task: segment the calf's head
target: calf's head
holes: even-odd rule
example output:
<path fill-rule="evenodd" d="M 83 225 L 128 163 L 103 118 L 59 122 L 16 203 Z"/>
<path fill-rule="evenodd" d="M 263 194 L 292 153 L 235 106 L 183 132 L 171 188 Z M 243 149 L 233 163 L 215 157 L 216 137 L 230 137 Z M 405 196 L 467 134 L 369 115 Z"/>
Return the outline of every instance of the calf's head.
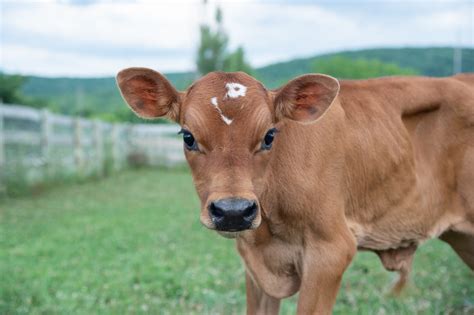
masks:
<path fill-rule="evenodd" d="M 285 143 L 278 141 L 278 132 L 285 127 L 285 119 L 308 123 L 315 121 L 325 113 L 335 98 L 339 90 L 339 83 L 332 77 L 316 74 L 305 75 L 297 78 L 275 91 L 269 91 L 258 81 L 244 73 L 213 72 L 199 79 L 185 91 L 177 91 L 167 79 L 159 73 L 146 68 L 128 68 L 120 72 L 117 76 L 118 85 L 124 98 L 133 111 L 139 116 L 145 118 L 166 117 L 180 124 L 186 158 L 190 166 L 197 192 L 201 201 L 201 221 L 206 227 L 220 231 L 222 235 L 233 236 L 239 231 L 257 228 L 262 220 L 262 211 L 259 201 L 259 197 L 265 188 L 265 177 L 269 163 L 276 146 L 284 146 Z"/>

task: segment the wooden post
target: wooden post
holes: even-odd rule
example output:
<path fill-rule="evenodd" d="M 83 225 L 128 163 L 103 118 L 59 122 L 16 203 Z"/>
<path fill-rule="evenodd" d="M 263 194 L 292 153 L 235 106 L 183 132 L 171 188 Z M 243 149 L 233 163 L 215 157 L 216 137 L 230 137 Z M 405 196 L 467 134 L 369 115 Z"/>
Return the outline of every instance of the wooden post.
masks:
<path fill-rule="evenodd" d="M 2 195 L 6 194 L 7 189 L 6 184 L 6 155 L 5 151 L 4 130 L 4 125 L 3 104 L 0 98 L 0 195 Z"/>
<path fill-rule="evenodd" d="M 97 173 L 99 176 L 103 176 L 104 172 L 104 150 L 103 131 L 102 124 L 99 120 L 95 120 L 93 123 L 93 135 L 96 157 L 96 167 Z"/>
<path fill-rule="evenodd" d="M 40 142 L 41 148 L 41 157 L 42 163 L 44 167 L 44 176 L 46 180 L 50 177 L 51 173 L 51 164 L 52 164 L 50 152 L 51 148 L 51 126 L 50 113 L 46 108 L 41 111 L 41 118 L 40 122 L 41 134 Z"/>
<path fill-rule="evenodd" d="M 74 156 L 77 174 L 81 177 L 84 175 L 84 154 L 82 144 L 82 139 L 83 137 L 81 118 L 77 117 L 74 122 Z"/>
<path fill-rule="evenodd" d="M 137 152 L 135 147 L 134 146 L 134 138 L 133 127 L 134 125 L 129 123 L 125 123 L 125 140 L 124 144 L 123 153 L 125 155 L 125 159 L 127 167 L 131 166 L 130 165 L 130 157 L 133 153 Z"/>
<path fill-rule="evenodd" d="M 121 125 L 117 123 L 112 124 L 111 141 L 111 151 L 112 156 L 113 170 L 116 171 L 120 169 L 122 165 L 121 166 L 120 153 L 120 129 Z"/>

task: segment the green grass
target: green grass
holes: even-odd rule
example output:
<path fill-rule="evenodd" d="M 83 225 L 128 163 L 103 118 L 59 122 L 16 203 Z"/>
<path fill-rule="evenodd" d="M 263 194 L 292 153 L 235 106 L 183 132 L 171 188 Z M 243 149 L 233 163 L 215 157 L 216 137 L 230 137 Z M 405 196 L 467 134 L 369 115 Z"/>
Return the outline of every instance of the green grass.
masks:
<path fill-rule="evenodd" d="M 199 205 L 189 173 L 175 170 L 143 170 L 124 172 L 101 181 L 69 185 L 50 190 L 38 196 L 7 200 L 0 203 L 0 314 L 243 314 L 245 307 L 244 270 L 231 240 L 224 239 L 200 225 L 198 217 Z M 335 310 L 335 314 L 474 314 L 474 278 L 472 273 L 445 244 L 433 240 L 422 247 L 416 255 L 413 282 L 401 298 L 394 299 L 385 295 L 395 275 L 384 271 L 375 254 L 360 252 L 345 277 Z M 296 297 L 283 302 L 281 314 L 294 314 Z"/>

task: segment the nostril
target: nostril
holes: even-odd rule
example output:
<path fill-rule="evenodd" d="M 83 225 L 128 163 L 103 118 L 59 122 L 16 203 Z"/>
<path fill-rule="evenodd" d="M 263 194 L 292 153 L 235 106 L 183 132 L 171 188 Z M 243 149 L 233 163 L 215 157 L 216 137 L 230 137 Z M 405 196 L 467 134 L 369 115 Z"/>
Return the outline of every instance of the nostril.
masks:
<path fill-rule="evenodd" d="M 210 205 L 209 210 L 212 216 L 217 219 L 220 219 L 224 217 L 224 212 L 223 210 L 216 206 L 214 202 L 213 201 Z"/>
<path fill-rule="evenodd" d="M 250 221 L 254 219 L 256 215 L 257 205 L 255 202 L 253 202 L 244 210 L 243 215 L 244 219 L 248 221 Z"/>

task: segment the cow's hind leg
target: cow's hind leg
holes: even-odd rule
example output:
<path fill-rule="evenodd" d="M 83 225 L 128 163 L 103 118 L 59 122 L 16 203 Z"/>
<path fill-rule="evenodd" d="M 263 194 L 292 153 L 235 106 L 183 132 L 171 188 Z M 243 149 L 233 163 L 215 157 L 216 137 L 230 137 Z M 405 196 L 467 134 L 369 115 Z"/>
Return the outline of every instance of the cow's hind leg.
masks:
<path fill-rule="evenodd" d="M 453 231 L 447 231 L 440 236 L 440 239 L 444 241 L 449 244 L 462 260 L 474 271 L 474 235 Z"/>
<path fill-rule="evenodd" d="M 440 239 L 448 243 L 464 262 L 474 271 L 474 166 L 474 129 L 469 129 L 473 131 L 469 136 L 469 141 L 467 147 L 462 156 L 461 162 L 459 164 L 459 170 L 457 176 L 457 187 L 462 207 L 466 220 L 455 225 L 452 230 L 448 230 L 440 236 Z M 474 126 L 474 106 L 470 106 L 470 110 L 471 126 Z"/>

